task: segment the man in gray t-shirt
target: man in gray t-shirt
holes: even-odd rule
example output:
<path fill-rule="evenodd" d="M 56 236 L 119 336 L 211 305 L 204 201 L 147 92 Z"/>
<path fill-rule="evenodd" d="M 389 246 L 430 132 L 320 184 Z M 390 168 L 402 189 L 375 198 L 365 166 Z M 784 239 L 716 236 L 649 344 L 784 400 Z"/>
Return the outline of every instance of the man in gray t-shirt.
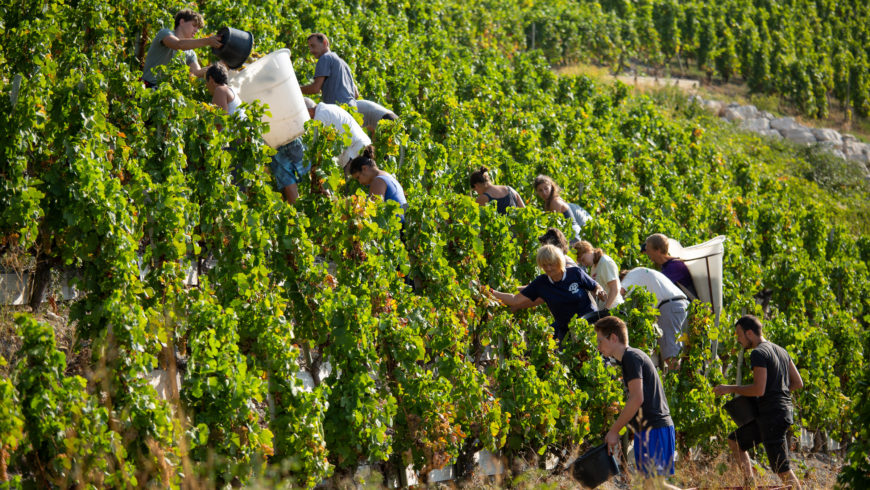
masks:
<path fill-rule="evenodd" d="M 310 53 L 318 60 L 315 68 L 314 81 L 310 84 L 301 87 L 302 93 L 308 95 L 321 93 L 321 101 L 330 104 L 347 104 L 356 107 L 356 100 L 359 96 L 351 71 L 346 62 L 329 49 L 329 40 L 324 34 L 314 33 L 309 36 L 307 40 Z"/>
<path fill-rule="evenodd" d="M 189 66 L 191 74 L 197 77 L 203 77 L 207 68 L 201 67 L 193 49 L 205 47 L 220 47 L 222 43 L 217 35 L 204 38 L 192 39 L 204 25 L 202 15 L 187 8 L 178 12 L 175 16 L 175 30 L 161 29 L 153 39 L 145 60 L 142 78 L 148 88 L 158 85 L 159 80 L 152 70 L 158 66 L 168 64 L 172 59 L 177 51 L 183 51 L 185 56 L 185 63 Z"/>

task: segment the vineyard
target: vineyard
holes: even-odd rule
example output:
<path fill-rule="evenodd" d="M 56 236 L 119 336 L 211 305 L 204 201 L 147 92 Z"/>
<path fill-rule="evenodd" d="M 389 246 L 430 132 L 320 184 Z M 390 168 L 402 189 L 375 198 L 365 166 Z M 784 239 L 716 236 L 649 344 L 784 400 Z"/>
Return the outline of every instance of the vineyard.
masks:
<path fill-rule="evenodd" d="M 394 203 L 375 201 L 335 163 L 345 141 L 328 127 L 309 121 L 304 140 L 314 170 L 300 184 L 300 200 L 288 207 L 274 188 L 259 104 L 245 105 L 246 119 L 226 117 L 180 61 L 166 68 L 167 81 L 150 91 L 140 83 L 143 49 L 181 6 L 151 2 L 0 0 L 0 266 L 6 271 L 30 270 L 35 285 L 30 309 L 0 308 L 0 486 L 58 487 L 225 486 L 275 478 L 301 488 L 351 475 L 360 464 L 371 464 L 401 481 L 409 464 L 425 484 L 429 471 L 453 464 L 459 480 L 471 476 L 473 455 L 483 449 L 510 458 L 545 461 L 600 442 L 624 397 L 617 368 L 603 363 L 591 325 L 575 319 L 561 349 L 553 342 L 549 315 L 541 308 L 512 313 L 488 295 L 488 288 L 511 291 L 535 278 L 537 239 L 549 225 L 571 230 L 563 216 L 544 212 L 531 187 L 536 174 L 549 174 L 563 187 L 565 200 L 582 205 L 593 216 L 582 234 L 625 269 L 651 265 L 638 246 L 646 236 L 659 231 L 688 245 L 725 235 L 724 307 L 718 328 L 708 304 L 693 302 L 680 371 L 663 377 L 683 457 L 711 458 L 725 450 L 724 438 L 734 427 L 711 387 L 737 377 L 739 346 L 730 327 L 745 312 L 765 317 L 765 335 L 790 352 L 807 386 L 795 394 L 796 427 L 828 436 L 849 448 L 840 483 L 860 489 L 870 481 L 870 370 L 866 354 L 870 345 L 870 226 L 867 183 L 819 173 L 835 164 L 810 151 L 736 132 L 692 104 L 633 94 L 627 86 L 553 74 L 550 64 L 589 58 L 624 63 L 627 55 L 667 62 L 678 55 L 726 78 L 741 70 L 748 83 L 805 102 L 808 114 L 820 115 L 829 91 L 863 117 L 869 109 L 868 7 L 860 2 L 674 1 L 538 2 L 433 0 L 428 2 L 212 0 L 191 5 L 207 19 L 206 34 L 225 24 L 254 33 L 258 55 L 288 47 L 300 82 L 310 81 L 315 67 L 304 42 L 308 32 L 324 32 L 354 72 L 361 96 L 392 108 L 400 121 L 381 123 L 373 140 L 381 167 L 396 176 L 409 200 L 402 229 Z M 529 201 L 505 215 L 474 203 L 467 175 L 482 166 Z M 614 313 L 628 322 L 631 344 L 650 353 L 656 348 L 655 296 L 636 293 Z M 160 398 L 146 376 L 156 368 L 180 374 L 177 397 Z M 61 350 L 44 311 L 63 312 L 75 330 L 73 344 Z M 52 287 L 61 275 L 71 275 L 80 297 L 65 305 Z M 195 286 L 186 281 L 191 267 L 200 273 Z M 305 387 L 298 371 L 309 373 L 314 388 Z"/>
<path fill-rule="evenodd" d="M 849 120 L 854 115 L 866 118 L 870 111 L 870 4 L 861 1 L 811 0 L 731 0 L 719 2 L 663 0 L 603 0 L 574 2 L 552 2 L 536 7 L 527 19 L 526 36 L 533 38 L 552 63 L 583 60 L 609 64 L 619 71 L 639 62 L 656 70 L 699 71 L 708 80 L 728 81 L 735 78 L 743 80 L 753 93 L 777 95 L 793 103 L 805 116 L 823 118 L 829 117 L 832 101 L 837 100 Z"/>

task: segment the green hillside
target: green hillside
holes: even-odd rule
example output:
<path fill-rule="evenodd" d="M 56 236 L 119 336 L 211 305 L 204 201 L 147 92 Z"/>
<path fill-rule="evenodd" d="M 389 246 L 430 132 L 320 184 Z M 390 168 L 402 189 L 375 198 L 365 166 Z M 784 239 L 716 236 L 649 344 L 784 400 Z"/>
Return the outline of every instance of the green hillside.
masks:
<path fill-rule="evenodd" d="M 177 60 L 157 90 L 142 88 L 137 53 L 182 5 L 94 0 L 65 2 L 0 0 L 0 89 L 0 259 L 9 272 L 32 268 L 38 278 L 72 272 L 83 296 L 67 306 L 76 344 L 62 353 L 41 313 L 23 312 L 1 328 L 4 344 L 20 346 L 0 366 L 0 477 L 13 485 L 118 487 L 246 484 L 268 476 L 309 487 L 373 462 L 390 475 L 411 464 L 423 479 L 428 471 L 451 463 L 465 479 L 473 453 L 485 449 L 511 457 L 552 456 L 600 442 L 622 397 L 621 384 L 597 353 L 591 325 L 576 319 L 561 352 L 551 338 L 550 316 L 542 307 L 513 315 L 487 293 L 488 287 L 508 292 L 536 277 L 537 238 L 551 224 L 570 230 L 562 216 L 544 212 L 531 187 L 536 174 L 551 175 L 562 187 L 567 201 L 580 204 L 594 216 L 582 234 L 624 268 L 651 265 L 638 248 L 645 236 L 659 231 L 687 245 L 726 235 L 724 302 L 720 329 L 707 304 L 694 303 L 682 371 L 665 376 L 682 456 L 696 446 L 710 456 L 726 450 L 722 438 L 734 428 L 711 387 L 736 376 L 737 345 L 730 325 L 743 313 L 765 315 L 766 336 L 790 351 L 807 386 L 796 394 L 796 425 L 850 444 L 866 426 L 867 323 L 870 318 L 868 184 L 840 162 L 819 153 L 738 133 L 672 94 L 637 96 L 627 86 L 553 74 L 549 49 L 568 49 L 580 36 L 547 37 L 546 50 L 529 50 L 528 27 L 541 36 L 548 8 L 529 2 L 209 1 L 193 5 L 207 20 L 206 33 L 226 24 L 255 33 L 257 54 L 289 47 L 300 83 L 310 81 L 315 67 L 304 42 L 308 32 L 323 31 L 353 71 L 362 96 L 388 106 L 400 116 L 398 123 L 382 123 L 374 140 L 380 165 L 401 181 L 409 202 L 403 233 L 393 205 L 376 202 L 334 162 L 344 143 L 330 130 L 312 121 L 304 138 L 314 170 L 300 185 L 301 199 L 291 208 L 274 189 L 259 104 L 247 105 L 248 119 L 228 118 L 212 105 L 205 87 Z M 496 182 L 516 187 L 529 206 L 502 215 L 474 203 L 467 176 L 482 165 L 491 168 Z M 638 293 L 615 313 L 628 322 L 633 347 L 655 349 L 655 297 Z M 175 370 L 175 350 L 185 361 L 178 400 L 160 399 L 144 377 L 155 368 Z M 868 449 L 855 443 L 850 483 L 860 488 Z M 184 284 L 190 264 L 211 264 L 194 288 Z M 601 13 L 584 33 L 597 34 L 613 15 Z M 296 372 L 310 372 L 317 387 L 306 391 Z M 3 319 L 25 308 L 3 306 Z M 707 347 L 718 340 L 718 359 Z"/>

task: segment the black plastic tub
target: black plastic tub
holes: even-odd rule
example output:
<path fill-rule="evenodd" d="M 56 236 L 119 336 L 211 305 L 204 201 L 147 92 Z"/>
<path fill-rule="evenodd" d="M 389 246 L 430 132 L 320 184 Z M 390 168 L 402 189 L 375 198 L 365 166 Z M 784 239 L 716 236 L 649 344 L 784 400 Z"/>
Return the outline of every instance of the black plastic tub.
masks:
<path fill-rule="evenodd" d="M 726 411 L 738 427 L 742 427 L 753 421 L 757 416 L 758 411 L 757 402 L 757 398 L 753 397 L 747 397 L 738 395 L 723 405 Z"/>
<path fill-rule="evenodd" d="M 595 488 L 620 473 L 619 467 L 615 458 L 609 454 L 605 443 L 591 449 L 575 460 L 572 464 L 572 473 L 573 477 L 585 486 L 591 488 Z"/>
<path fill-rule="evenodd" d="M 594 325 L 599 319 L 610 316 L 609 309 L 602 309 L 600 310 L 591 312 L 584 314 L 581 318 L 585 320 L 590 324 Z"/>
<path fill-rule="evenodd" d="M 225 63 L 229 68 L 234 69 L 240 68 L 250 55 L 253 48 L 253 37 L 252 33 L 225 26 L 217 31 L 217 34 L 220 38 L 223 45 L 219 48 L 212 48 L 213 53 Z"/>

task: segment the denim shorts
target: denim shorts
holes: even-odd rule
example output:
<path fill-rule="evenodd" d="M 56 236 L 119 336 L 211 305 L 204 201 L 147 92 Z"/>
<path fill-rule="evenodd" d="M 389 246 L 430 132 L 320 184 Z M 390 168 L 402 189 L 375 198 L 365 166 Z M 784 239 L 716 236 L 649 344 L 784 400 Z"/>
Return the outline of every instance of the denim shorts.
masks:
<path fill-rule="evenodd" d="M 272 172 L 276 180 L 277 189 L 280 191 L 289 185 L 296 184 L 310 171 L 310 162 L 304 162 L 304 155 L 305 147 L 300 138 L 297 138 L 282 146 L 277 149 L 277 153 L 273 156 L 270 166 Z"/>

